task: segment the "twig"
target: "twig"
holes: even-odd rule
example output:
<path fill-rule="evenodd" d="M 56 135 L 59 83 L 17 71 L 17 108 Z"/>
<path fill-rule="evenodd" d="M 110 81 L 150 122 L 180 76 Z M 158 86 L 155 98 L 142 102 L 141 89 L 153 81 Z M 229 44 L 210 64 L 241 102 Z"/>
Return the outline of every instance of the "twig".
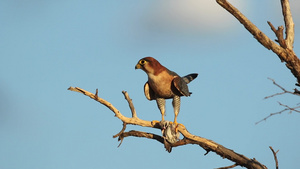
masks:
<path fill-rule="evenodd" d="M 123 95 L 124 93 L 125 98 L 128 102 L 130 109 L 132 113 L 132 117 L 135 118 L 137 117 L 136 112 L 136 111 L 132 102 L 132 99 L 131 99 L 126 91 L 122 91 Z"/>
<path fill-rule="evenodd" d="M 266 99 L 276 96 L 288 93 L 293 95 L 297 95 L 300 96 L 300 94 L 298 90 L 296 89 L 294 89 L 294 92 L 288 91 L 284 88 L 278 84 L 276 83 L 274 79 L 268 78 L 268 79 L 272 81 L 274 85 L 280 88 L 283 92 L 274 94 L 269 96 L 267 96 L 263 99 Z"/>
<path fill-rule="evenodd" d="M 283 112 L 288 111 L 290 112 L 288 113 L 296 112 L 300 113 L 300 110 L 296 110 L 300 108 L 300 106 L 292 107 L 289 106 L 281 103 L 279 102 L 278 102 L 280 106 L 282 106 L 286 108 L 278 112 L 272 113 L 271 112 L 268 116 L 257 122 L 254 124 L 262 123 L 260 122 L 265 121 L 272 116 L 283 113 Z M 294 95 L 300 96 L 300 93 L 295 87 L 294 92 L 289 91 L 284 88 L 275 82 L 276 81 L 270 78 L 267 78 L 272 81 L 274 85 L 281 89 L 283 92 L 278 93 L 268 96 L 267 96 L 263 99 L 268 99 L 275 96 L 286 94 L 286 93 Z"/>
<path fill-rule="evenodd" d="M 267 22 L 271 28 L 271 29 L 275 34 L 277 38 L 278 39 L 274 41 L 277 41 L 280 45 L 281 46 L 284 48 L 287 48 L 287 46 L 284 39 L 283 35 L 283 31 L 284 27 L 283 26 L 279 26 L 277 30 L 275 28 L 272 24 L 271 22 L 267 21 Z"/>
<path fill-rule="evenodd" d="M 288 110 L 289 109 L 284 109 L 280 111 L 275 113 L 270 113 L 268 116 L 257 122 L 254 124 L 258 124 L 262 122 L 263 121 L 265 121 L 272 116 L 279 114 L 281 114 L 283 112 Z"/>
<path fill-rule="evenodd" d="M 277 169 L 279 168 L 278 164 L 277 153 L 280 151 L 278 150 L 275 152 L 273 148 L 270 146 L 269 147 L 271 150 L 273 154 L 275 162 L 276 168 Z"/>
<path fill-rule="evenodd" d="M 126 127 L 126 124 L 127 123 L 123 122 L 123 127 L 121 131 L 117 134 L 112 137 L 115 138 L 119 136 L 125 131 Z"/>
<path fill-rule="evenodd" d="M 217 168 L 218 169 L 228 169 L 233 168 L 239 165 L 235 164 L 234 164 L 230 166 Z"/>
<path fill-rule="evenodd" d="M 287 110 L 290 110 L 289 114 L 290 113 L 293 111 L 300 113 L 300 111 L 296 109 L 300 108 L 300 106 L 294 107 L 293 108 L 288 106 L 288 105 L 283 104 L 279 102 L 278 102 L 280 106 L 286 107 Z"/>
<path fill-rule="evenodd" d="M 277 115 L 289 110 L 289 113 L 293 113 L 291 112 L 294 111 L 300 113 L 300 111 L 296 109 L 299 109 L 300 107 L 300 106 L 294 107 L 292 108 L 286 105 L 282 104 L 279 102 L 278 101 L 279 105 L 280 105 L 284 107 L 286 107 L 286 108 L 278 112 L 272 113 L 271 112 L 268 116 L 257 122 L 254 124 L 258 124 L 262 122 L 263 121 L 265 121 L 272 116 Z"/>

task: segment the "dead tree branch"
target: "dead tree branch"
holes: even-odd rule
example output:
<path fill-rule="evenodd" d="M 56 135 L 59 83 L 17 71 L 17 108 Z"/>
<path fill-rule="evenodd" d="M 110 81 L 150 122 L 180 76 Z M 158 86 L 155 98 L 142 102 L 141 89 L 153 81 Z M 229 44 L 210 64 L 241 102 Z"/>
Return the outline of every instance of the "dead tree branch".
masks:
<path fill-rule="evenodd" d="M 111 110 L 115 115 L 118 118 L 123 122 L 123 127 L 121 131 L 113 137 L 119 137 L 119 142 L 120 140 L 121 144 L 125 137 L 131 136 L 138 137 L 142 137 L 155 140 L 159 142 L 164 144 L 165 141 L 163 137 L 150 133 L 139 131 L 135 131 L 133 130 L 125 133 L 126 125 L 130 124 L 132 125 L 136 125 L 158 129 L 162 129 L 162 127 L 159 123 L 153 124 L 149 121 L 143 120 L 138 118 L 133 112 L 137 113 L 136 112 L 133 106 L 132 101 L 129 97 L 128 93 L 124 91 L 122 93 L 124 94 L 125 98 L 129 104 L 132 114 L 131 118 L 125 116 L 109 102 L 101 98 L 97 95 L 80 88 L 76 87 L 69 87 L 68 90 L 69 90 L 81 93 L 102 104 Z M 243 155 L 237 153 L 232 150 L 225 147 L 211 140 L 198 136 L 189 133 L 187 129 L 184 126 L 180 125 L 176 129 L 182 134 L 184 138 L 170 145 L 172 147 L 182 146 L 189 144 L 196 144 L 202 147 L 207 153 L 211 151 L 214 152 L 223 158 L 233 161 L 237 165 L 245 167 L 250 169 L 264 169 L 268 168 L 254 159 L 247 158 Z"/>
<path fill-rule="evenodd" d="M 283 92 L 274 94 L 269 96 L 267 96 L 263 99 L 266 99 L 276 96 L 288 93 L 289 94 L 300 96 L 300 93 L 299 92 L 295 87 L 294 92 L 289 91 L 284 88 L 278 84 L 276 83 L 274 79 L 268 78 L 268 79 L 272 81 L 274 85 L 281 89 Z"/>
<path fill-rule="evenodd" d="M 275 115 L 282 114 L 284 112 L 288 111 L 290 113 L 294 112 L 292 111 L 299 113 L 300 113 L 300 111 L 296 109 L 299 109 L 300 107 L 300 106 L 292 107 L 290 107 L 279 102 L 278 102 L 280 106 L 287 107 L 282 110 L 278 112 L 272 113 L 271 112 L 268 116 L 257 122 L 254 124 L 258 124 L 262 122 L 263 121 L 265 121 L 269 118 Z"/>
<path fill-rule="evenodd" d="M 277 38 L 275 41 L 279 43 L 279 45 L 273 41 L 253 24 L 250 20 L 246 17 L 236 8 L 226 0 L 216 0 L 216 2 L 234 16 L 254 37 L 260 43 L 266 48 L 273 51 L 280 59 L 281 61 L 286 63 L 286 66 L 292 73 L 297 80 L 296 85 L 300 86 L 300 61 L 293 50 L 294 36 L 294 24 L 291 13 L 289 2 L 288 0 L 281 0 L 282 10 L 283 15 L 285 24 L 286 31 L 285 32 L 286 38 L 283 37 L 283 26 L 281 26 L 276 30 L 274 26 L 268 20 L 268 23 L 272 30 L 275 34 Z"/>
<path fill-rule="evenodd" d="M 262 123 L 260 122 L 265 121 L 272 116 L 276 115 L 281 114 L 284 112 L 288 111 L 288 113 L 292 113 L 293 111 L 299 113 L 300 113 L 300 110 L 297 109 L 300 109 L 300 106 L 291 107 L 287 105 L 283 104 L 280 102 L 278 102 L 279 105 L 285 107 L 283 110 L 273 113 L 270 113 L 268 116 L 257 122 L 254 124 Z M 276 82 L 276 81 L 270 78 L 267 78 L 273 82 L 273 84 L 282 90 L 282 92 L 273 94 L 274 95 L 267 96 L 263 99 L 268 99 L 276 96 L 286 94 L 290 94 L 298 96 L 300 96 L 300 93 L 299 92 L 295 87 L 294 92 L 292 92 L 287 90 L 283 87 L 277 83 Z"/>
<path fill-rule="evenodd" d="M 269 147 L 271 150 L 273 154 L 275 162 L 276 168 L 277 169 L 279 168 L 278 164 L 277 153 L 280 151 L 278 150 L 275 152 L 273 148 L 270 146 Z"/>
<path fill-rule="evenodd" d="M 287 105 L 283 104 L 279 102 L 278 102 L 280 106 L 286 107 L 287 111 L 288 109 L 290 114 L 291 113 L 294 111 L 298 113 L 300 113 L 300 111 L 296 109 L 300 108 L 300 106 L 295 107 L 291 107 Z"/>
<path fill-rule="evenodd" d="M 234 164 L 230 166 L 217 168 L 218 169 L 228 169 L 233 168 L 239 165 L 235 164 Z"/>

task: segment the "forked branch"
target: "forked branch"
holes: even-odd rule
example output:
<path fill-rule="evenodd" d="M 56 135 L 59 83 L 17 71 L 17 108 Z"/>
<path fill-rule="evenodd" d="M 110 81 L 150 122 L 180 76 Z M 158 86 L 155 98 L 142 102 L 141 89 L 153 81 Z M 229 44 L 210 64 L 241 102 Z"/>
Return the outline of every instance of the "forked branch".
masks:
<path fill-rule="evenodd" d="M 155 140 L 165 145 L 165 139 L 161 136 L 150 133 L 139 131 L 133 130 L 125 133 L 126 125 L 130 124 L 132 125 L 136 125 L 158 129 L 162 129 L 162 126 L 157 123 L 153 124 L 149 121 L 143 120 L 138 118 L 132 102 L 127 92 L 124 91 L 122 92 L 129 105 L 130 109 L 131 109 L 132 117 L 126 117 L 117 109 L 109 102 L 99 97 L 97 92 L 94 94 L 83 89 L 76 87 L 69 87 L 68 90 L 69 90 L 81 93 L 91 98 L 109 108 L 115 115 L 118 118 L 123 122 L 123 127 L 121 131 L 113 137 L 118 137 L 121 144 L 125 137 L 133 136 L 136 137 L 142 137 Z M 207 153 L 211 151 L 214 152 L 222 157 L 232 161 L 236 164 L 247 168 L 256 169 L 266 169 L 266 167 L 254 159 L 250 159 L 227 148 L 223 146 L 205 138 L 191 134 L 187 130 L 184 126 L 180 125 L 177 128 L 179 132 L 183 135 L 184 138 L 172 144 L 169 144 L 169 146 L 174 147 L 181 146 L 189 144 L 196 144 L 202 147 Z"/>
<path fill-rule="evenodd" d="M 269 118 L 275 115 L 282 114 L 283 112 L 287 112 L 290 113 L 295 112 L 300 113 L 300 108 L 299 103 L 297 106 L 291 107 L 287 105 L 283 104 L 280 102 L 277 103 L 285 109 L 281 109 L 283 110 L 274 113 L 270 113 L 269 115 L 254 124 L 262 123 L 260 122 L 265 121 Z M 298 91 L 295 87 L 294 92 L 286 90 L 286 89 L 277 83 L 276 82 L 276 81 L 270 78 L 267 78 L 273 82 L 273 84 L 282 90 L 282 92 L 276 93 L 272 95 L 268 96 L 267 96 L 263 99 L 268 99 L 273 97 L 285 94 L 289 94 L 297 96 L 300 96 L 299 89 Z"/>
<path fill-rule="evenodd" d="M 296 85 L 300 86 L 300 60 L 296 55 L 293 50 L 294 36 L 294 24 L 290 8 L 289 1 L 287 0 L 281 0 L 282 10 L 283 15 L 285 24 L 286 31 L 285 32 L 286 38 L 283 37 L 283 31 L 284 27 L 280 26 L 277 30 L 269 21 L 268 23 L 272 30 L 275 34 L 278 40 L 273 41 L 257 27 L 246 17 L 236 8 L 226 0 L 216 0 L 216 2 L 230 13 L 253 35 L 255 39 L 265 47 L 270 50 L 271 50 L 279 57 L 281 61 L 286 63 L 286 67 L 291 70 L 292 73 L 297 80 Z M 279 45 L 276 43 L 278 41 Z"/>
<path fill-rule="evenodd" d="M 278 163 L 277 154 L 279 151 L 278 149 L 276 152 L 275 152 L 273 148 L 270 146 L 269 147 L 271 150 L 273 154 L 275 162 L 276 169 L 280 168 L 279 167 Z"/>

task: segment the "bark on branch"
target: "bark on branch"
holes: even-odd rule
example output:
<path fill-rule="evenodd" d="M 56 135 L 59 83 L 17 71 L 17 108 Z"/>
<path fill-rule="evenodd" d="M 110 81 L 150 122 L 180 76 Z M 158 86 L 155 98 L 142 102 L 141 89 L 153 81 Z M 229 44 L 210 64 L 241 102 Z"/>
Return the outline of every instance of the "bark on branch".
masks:
<path fill-rule="evenodd" d="M 126 117 L 116 108 L 109 102 L 99 97 L 97 92 L 94 94 L 78 87 L 69 87 L 68 90 L 69 90 L 81 93 L 102 104 L 111 110 L 115 115 L 118 118 L 123 122 L 123 127 L 121 131 L 113 137 L 118 137 L 122 144 L 123 138 L 131 136 L 138 137 L 142 137 L 155 140 L 163 144 L 165 141 L 163 137 L 158 135 L 153 134 L 140 131 L 133 131 L 125 132 L 126 128 L 126 125 L 130 124 L 132 125 L 136 125 L 158 129 L 162 129 L 162 126 L 157 123 L 153 124 L 149 121 L 143 120 L 137 117 L 132 101 L 129 96 L 127 92 L 124 91 L 122 92 L 129 105 L 130 109 L 131 109 L 132 117 Z M 254 159 L 247 158 L 246 156 L 237 153 L 232 150 L 225 147 L 211 140 L 198 136 L 189 133 L 187 129 L 184 126 L 180 125 L 177 128 L 179 132 L 183 135 L 184 138 L 168 146 L 173 147 L 181 146 L 189 144 L 196 144 L 202 147 L 207 153 L 211 151 L 214 152 L 223 158 L 233 161 L 237 165 L 239 165 L 251 169 L 264 169 L 268 168 Z"/>
<path fill-rule="evenodd" d="M 289 1 L 287 0 L 281 0 L 282 10 L 283 15 L 285 24 L 285 29 L 286 29 L 285 33 L 286 37 L 283 37 L 283 31 L 284 27 L 281 26 L 276 30 L 274 26 L 268 20 L 268 23 L 272 30 L 275 34 L 277 38 L 276 42 L 272 40 L 260 30 L 246 17 L 236 8 L 226 0 L 216 0 L 216 2 L 234 16 L 254 37 L 260 43 L 266 48 L 273 51 L 280 59 L 281 61 L 286 63 L 287 68 L 291 70 L 292 73 L 297 80 L 296 85 L 300 86 L 300 60 L 296 55 L 293 50 L 294 36 L 294 24 L 290 8 Z M 277 41 L 279 45 L 276 43 Z"/>

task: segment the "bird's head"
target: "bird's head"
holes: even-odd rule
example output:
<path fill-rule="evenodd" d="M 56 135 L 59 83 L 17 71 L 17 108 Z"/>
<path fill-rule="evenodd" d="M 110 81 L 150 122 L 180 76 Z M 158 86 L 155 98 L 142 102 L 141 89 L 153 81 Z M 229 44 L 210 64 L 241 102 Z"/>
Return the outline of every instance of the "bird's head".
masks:
<path fill-rule="evenodd" d="M 135 69 L 141 69 L 147 73 L 148 74 L 157 74 L 159 73 L 164 69 L 166 68 L 160 64 L 157 60 L 151 57 L 146 57 L 141 59 L 140 59 L 137 64 L 136 63 Z"/>

